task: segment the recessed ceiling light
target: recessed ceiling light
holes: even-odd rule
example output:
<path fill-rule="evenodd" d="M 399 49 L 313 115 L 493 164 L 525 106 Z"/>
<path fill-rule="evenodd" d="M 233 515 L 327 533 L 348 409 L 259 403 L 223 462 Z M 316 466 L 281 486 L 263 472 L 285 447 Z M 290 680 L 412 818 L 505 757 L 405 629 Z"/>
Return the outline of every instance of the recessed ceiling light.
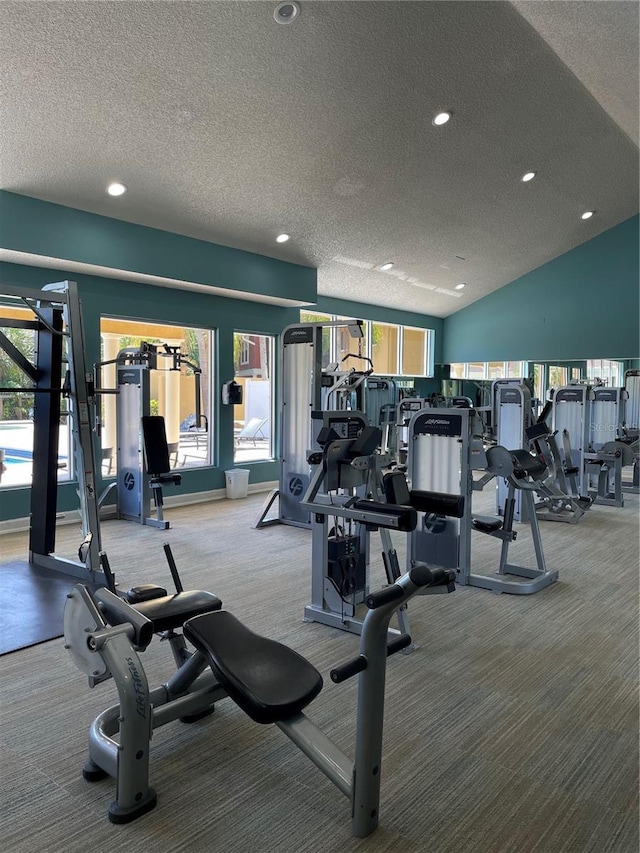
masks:
<path fill-rule="evenodd" d="M 465 288 L 466 284 L 467 283 L 459 283 L 459 284 L 455 286 L 455 290 L 461 290 Z"/>
<path fill-rule="evenodd" d="M 521 179 L 522 182 L 528 182 L 532 180 L 536 175 L 536 172 L 532 171 L 531 171 L 524 174 Z"/>
<path fill-rule="evenodd" d="M 594 211 L 585 211 L 581 216 L 581 220 L 586 220 L 590 218 L 594 215 Z"/>
<path fill-rule="evenodd" d="M 279 234 L 276 238 L 276 242 L 281 243 L 287 242 L 290 238 L 290 235 L 286 233 L 281 233 L 283 234 Z"/>
<path fill-rule="evenodd" d="M 118 182 L 114 182 L 108 185 L 107 190 L 108 194 L 112 196 L 121 196 L 127 191 L 127 187 L 123 184 Z"/>
<path fill-rule="evenodd" d="M 382 264 L 381 264 L 379 268 L 382 271 L 386 271 L 390 269 L 394 266 L 394 262 L 386 262 Z"/>
<path fill-rule="evenodd" d="M 440 126 L 445 124 L 449 121 L 451 117 L 451 113 L 446 111 L 437 114 L 433 119 L 432 123 L 437 126 Z"/>
<path fill-rule="evenodd" d="M 293 22 L 300 14 L 300 7 L 298 3 L 291 0 L 288 2 L 280 2 L 276 7 L 273 14 L 276 22 L 280 24 L 288 24 Z"/>

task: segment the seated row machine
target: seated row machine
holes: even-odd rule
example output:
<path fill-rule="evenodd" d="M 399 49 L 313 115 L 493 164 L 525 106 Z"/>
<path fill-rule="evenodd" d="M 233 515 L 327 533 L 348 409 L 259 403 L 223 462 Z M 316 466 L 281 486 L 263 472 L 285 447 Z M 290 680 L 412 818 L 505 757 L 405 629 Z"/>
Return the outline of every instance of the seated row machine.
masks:
<path fill-rule="evenodd" d="M 204 604 L 207 611 L 195 616 L 188 606 L 184 618 L 179 605 L 184 592 L 132 605 L 106 588 L 93 593 L 81 583 L 69 594 L 64 614 L 65 645 L 79 668 L 89 676 L 90 687 L 112 675 L 118 690 L 120 703 L 102 712 L 89 727 L 89 757 L 82 774 L 91 782 L 109 775 L 116 779 L 116 798 L 109 808 L 109 819 L 114 823 L 126 823 L 155 808 L 157 797 L 149 782 L 149 755 L 152 730 L 176 719 L 188 722 L 211 713 L 215 702 L 229 695 L 256 723 L 275 723 L 351 801 L 352 833 L 359 838 L 369 835 L 378 825 L 386 664 L 387 656 L 411 643 L 409 635 L 388 644 L 388 626 L 393 613 L 417 593 L 431 587 L 452 586 L 455 573 L 418 564 L 391 585 L 366 597 L 367 613 L 363 623 L 358 656 L 330 672 L 335 684 L 359 673 L 355 757 L 352 762 L 302 711 L 320 693 L 324 680 L 314 666 L 291 648 L 253 633 L 211 596 Z M 181 627 L 196 652 L 185 652 L 178 670 L 163 685 L 150 690 L 139 653 L 148 647 L 155 632 L 173 632 Z"/>

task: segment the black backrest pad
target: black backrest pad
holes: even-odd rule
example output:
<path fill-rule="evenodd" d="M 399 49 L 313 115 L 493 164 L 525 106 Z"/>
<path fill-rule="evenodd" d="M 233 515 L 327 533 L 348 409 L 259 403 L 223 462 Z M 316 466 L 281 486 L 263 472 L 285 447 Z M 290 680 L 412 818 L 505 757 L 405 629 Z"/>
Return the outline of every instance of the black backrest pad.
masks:
<path fill-rule="evenodd" d="M 184 626 L 184 636 L 207 656 L 213 672 L 230 696 L 256 723 L 270 723 L 290 718 L 298 713 L 318 695 L 323 685 L 322 677 L 313 665 L 295 651 L 282 644 L 253 633 L 228 611 L 220 611 L 192 618 Z"/>
<path fill-rule="evenodd" d="M 399 470 L 394 472 L 386 473 L 383 478 L 383 483 L 386 500 L 391 504 L 409 506 L 411 505 L 410 495 L 405 474 Z"/>
<path fill-rule="evenodd" d="M 375 452 L 381 442 L 382 431 L 377 427 L 367 426 L 362 431 L 358 437 L 354 441 L 349 450 L 349 456 L 353 458 L 360 456 L 368 456 Z"/>
<path fill-rule="evenodd" d="M 164 474 L 170 472 L 170 465 L 164 418 L 160 416 L 142 416 L 142 427 L 147 473 L 153 475 Z"/>

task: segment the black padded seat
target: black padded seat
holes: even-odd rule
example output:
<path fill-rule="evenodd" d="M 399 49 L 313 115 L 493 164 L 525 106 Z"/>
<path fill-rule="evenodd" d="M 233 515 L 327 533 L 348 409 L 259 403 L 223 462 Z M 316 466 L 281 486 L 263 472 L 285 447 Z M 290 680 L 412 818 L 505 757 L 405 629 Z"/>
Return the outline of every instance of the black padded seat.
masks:
<path fill-rule="evenodd" d="M 490 533 L 495 532 L 501 529 L 503 525 L 503 521 L 501 518 L 490 516 L 472 516 L 472 523 L 473 527 L 482 532 Z"/>
<path fill-rule="evenodd" d="M 188 619 L 220 610 L 222 606 L 222 601 L 211 593 L 204 591 L 191 590 L 172 595 L 168 595 L 131 605 L 140 613 L 153 622 L 155 633 L 181 628 Z"/>
<path fill-rule="evenodd" d="M 313 665 L 295 651 L 280 643 L 253 633 L 229 612 L 221 611 L 193 618 L 184 625 L 184 635 L 194 646 L 207 655 L 214 674 L 233 700 L 257 723 L 265 724 L 287 719 L 297 714 L 318 695 L 323 685 L 322 677 Z"/>

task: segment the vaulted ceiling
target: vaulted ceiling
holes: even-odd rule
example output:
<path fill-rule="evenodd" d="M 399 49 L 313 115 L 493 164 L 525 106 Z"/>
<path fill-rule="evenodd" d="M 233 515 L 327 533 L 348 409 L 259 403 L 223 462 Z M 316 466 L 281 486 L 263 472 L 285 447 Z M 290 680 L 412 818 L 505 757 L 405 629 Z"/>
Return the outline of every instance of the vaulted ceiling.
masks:
<path fill-rule="evenodd" d="M 0 178 L 5 190 L 318 267 L 318 293 L 441 316 L 450 314 L 638 212 L 638 2 L 609 2 L 538 0 L 455 2 L 356 2 L 301 0 L 299 17 L 287 26 L 274 21 L 275 2 L 246 0 L 203 2 L 3 2 L 0 53 L 2 112 L 0 123 Z M 113 199 L 104 190 L 113 179 L 127 184 L 128 193 Z M 451 121 L 438 128 L 431 120 L 441 110 L 451 111 Z M 280 231 L 292 235 L 286 244 L 274 242 Z M 537 172 L 532 182 L 520 181 L 527 171 Z"/>

